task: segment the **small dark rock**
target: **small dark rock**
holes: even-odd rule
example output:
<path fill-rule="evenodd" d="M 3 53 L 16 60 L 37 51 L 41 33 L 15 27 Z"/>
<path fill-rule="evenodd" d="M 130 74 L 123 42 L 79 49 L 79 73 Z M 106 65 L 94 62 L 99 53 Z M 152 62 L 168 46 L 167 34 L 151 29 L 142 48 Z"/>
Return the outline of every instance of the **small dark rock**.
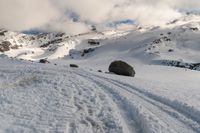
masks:
<path fill-rule="evenodd" d="M 158 44 L 162 42 L 161 39 L 157 39 L 153 41 L 154 44 Z"/>
<path fill-rule="evenodd" d="M 78 68 L 79 66 L 75 64 L 70 64 L 70 67 L 74 68 Z"/>
<path fill-rule="evenodd" d="M 174 50 L 173 49 L 169 49 L 168 52 L 174 52 Z"/>
<path fill-rule="evenodd" d="M 83 54 L 86 54 L 94 51 L 94 49 L 92 48 L 88 48 L 90 49 L 85 49 L 83 50 Z"/>
<path fill-rule="evenodd" d="M 169 32 L 166 34 L 170 35 L 173 33 Z"/>
<path fill-rule="evenodd" d="M 90 53 L 94 51 L 94 48 L 90 48 L 88 49 L 84 49 L 82 54 L 81 55 L 82 57 L 86 55 L 84 54 L 86 54 Z"/>
<path fill-rule="evenodd" d="M 168 41 L 168 42 L 172 40 L 169 38 L 168 38 L 164 41 Z"/>
<path fill-rule="evenodd" d="M 98 72 L 102 73 L 102 70 L 98 70 Z"/>
<path fill-rule="evenodd" d="M 95 25 L 94 25 L 91 26 L 91 31 L 95 31 L 96 33 L 97 29 Z"/>
<path fill-rule="evenodd" d="M 39 63 L 45 63 L 43 64 L 51 63 L 46 59 L 41 59 L 40 58 Z"/>

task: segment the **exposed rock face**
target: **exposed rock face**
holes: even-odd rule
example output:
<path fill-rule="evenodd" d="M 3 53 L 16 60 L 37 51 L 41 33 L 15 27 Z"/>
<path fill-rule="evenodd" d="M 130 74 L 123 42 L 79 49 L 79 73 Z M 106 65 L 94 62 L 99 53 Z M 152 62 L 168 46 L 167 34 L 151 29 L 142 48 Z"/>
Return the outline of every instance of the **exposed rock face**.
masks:
<path fill-rule="evenodd" d="M 180 61 L 170 60 L 165 60 L 161 61 L 162 64 L 168 66 L 178 67 L 181 68 L 185 68 L 193 70 L 197 70 L 200 71 L 200 63 L 188 63 Z"/>
<path fill-rule="evenodd" d="M 63 40 L 64 39 L 60 38 L 58 39 L 52 40 L 48 42 L 47 43 L 40 46 L 41 48 L 45 48 L 49 46 L 51 44 L 61 43 Z"/>
<path fill-rule="evenodd" d="M 100 43 L 100 42 L 94 39 L 89 39 L 88 42 L 88 44 L 93 45 L 99 45 Z"/>
<path fill-rule="evenodd" d="M 0 29 L 0 36 L 4 36 L 7 31 L 3 30 Z"/>
<path fill-rule="evenodd" d="M 11 44 L 12 45 L 9 41 L 5 41 L 1 43 L 0 44 L 0 52 L 3 52 L 11 50 L 10 49 Z"/>
<path fill-rule="evenodd" d="M 125 62 L 121 61 L 115 61 L 111 63 L 109 67 L 109 72 L 112 72 L 118 75 L 121 75 L 134 77 L 135 76 L 135 72 L 132 66 L 131 66 Z"/>

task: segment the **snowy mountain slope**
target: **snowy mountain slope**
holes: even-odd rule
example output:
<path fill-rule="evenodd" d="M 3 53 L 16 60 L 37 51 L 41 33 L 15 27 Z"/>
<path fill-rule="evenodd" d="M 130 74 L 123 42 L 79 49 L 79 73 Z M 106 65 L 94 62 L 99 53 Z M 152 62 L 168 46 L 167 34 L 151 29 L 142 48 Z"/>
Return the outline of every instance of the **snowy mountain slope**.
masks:
<path fill-rule="evenodd" d="M 35 35 L 29 35 L 21 33 L 17 33 L 4 30 L 0 30 L 0 44 L 5 48 L 4 43 L 6 42 L 10 43 L 7 50 L 0 49 L 0 52 L 5 54 L 11 57 L 23 59 L 36 61 L 42 58 L 47 58 L 51 60 L 54 59 L 62 58 L 67 55 L 69 55 L 69 51 L 73 49 L 79 50 L 91 46 L 89 45 L 88 44 L 88 39 L 100 40 L 104 40 L 110 38 L 115 38 L 122 35 L 127 34 L 126 31 L 114 31 L 98 32 L 88 33 L 71 36 L 67 35 L 64 33 L 54 33 Z M 15 48 L 12 47 L 17 47 Z"/>
<path fill-rule="evenodd" d="M 200 92 L 199 88 L 200 76 L 200 72 L 188 69 L 192 64 L 200 63 L 199 53 L 200 17 L 195 15 L 189 15 L 169 23 L 164 27 L 135 27 L 134 29 L 118 30 L 112 30 L 88 33 L 71 36 L 61 33 L 55 33 L 36 35 L 29 35 L 1 30 L 0 33 L 0 51 L 1 49 L 0 61 L 0 132 L 36 132 L 87 133 L 155 133 L 161 132 L 166 133 L 200 133 Z M 132 78 L 106 73 L 109 65 L 113 60 L 123 60 L 133 66 L 136 72 L 136 77 Z M 38 59 L 46 58 L 52 63 L 46 64 L 37 63 Z M 80 67 L 76 69 L 68 66 L 73 63 Z M 97 73 L 100 69 L 104 73 Z M 35 62 L 27 61 L 31 60 Z"/>
<path fill-rule="evenodd" d="M 4 52 L 7 56 L 18 58 L 30 60 L 38 60 L 42 58 L 46 58 L 50 60 L 55 59 L 67 57 L 68 61 L 70 59 L 84 59 L 100 57 L 103 55 L 110 57 L 111 56 L 119 58 L 128 57 L 133 58 L 144 63 L 152 63 L 152 60 L 174 60 L 183 61 L 191 63 L 199 63 L 199 54 L 198 50 L 200 49 L 199 45 L 199 41 L 200 17 L 196 15 L 188 15 L 179 19 L 165 25 L 165 27 L 135 27 L 135 29 L 117 30 L 110 30 L 102 32 L 95 32 L 82 34 L 71 36 L 67 35 L 63 33 L 55 33 L 36 35 L 29 35 L 18 33 L 1 31 L 0 40 L 1 43 L 6 42 L 11 42 L 10 50 Z M 90 40 L 98 42 L 98 44 L 93 44 L 89 43 Z M 90 52 L 94 53 L 91 56 Z M 15 46 L 16 48 L 11 48 Z"/>
<path fill-rule="evenodd" d="M 37 60 L 41 58 L 46 58 L 55 59 L 63 56 L 63 53 L 68 53 L 68 49 L 70 49 L 74 47 L 74 41 L 72 40 L 67 40 L 68 36 L 62 33 L 58 33 L 35 35 L 28 35 L 20 33 L 15 33 L 7 31 L 8 32 L 4 32 L 4 35 L 0 36 L 1 40 L 1 42 L 9 41 L 11 44 L 11 46 L 18 46 L 18 48 L 14 49 L 10 48 L 10 50 L 6 51 L 4 51 L 5 54 L 11 57 L 19 58 L 23 59 L 32 60 Z M 53 56 L 56 55 L 56 57 Z"/>

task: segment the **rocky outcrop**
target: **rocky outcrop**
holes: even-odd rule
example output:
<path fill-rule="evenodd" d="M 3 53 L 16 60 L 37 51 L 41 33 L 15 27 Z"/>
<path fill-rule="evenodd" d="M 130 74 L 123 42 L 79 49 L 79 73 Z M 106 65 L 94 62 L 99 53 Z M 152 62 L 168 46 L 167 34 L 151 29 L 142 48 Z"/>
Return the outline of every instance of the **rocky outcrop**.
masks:
<path fill-rule="evenodd" d="M 13 45 L 8 41 L 3 41 L 5 42 L 1 42 L 0 45 L 0 52 L 10 51 L 8 50 L 10 50 L 10 46 Z"/>
<path fill-rule="evenodd" d="M 88 42 L 88 44 L 93 45 L 99 45 L 101 43 L 97 40 L 93 39 L 89 39 Z"/>

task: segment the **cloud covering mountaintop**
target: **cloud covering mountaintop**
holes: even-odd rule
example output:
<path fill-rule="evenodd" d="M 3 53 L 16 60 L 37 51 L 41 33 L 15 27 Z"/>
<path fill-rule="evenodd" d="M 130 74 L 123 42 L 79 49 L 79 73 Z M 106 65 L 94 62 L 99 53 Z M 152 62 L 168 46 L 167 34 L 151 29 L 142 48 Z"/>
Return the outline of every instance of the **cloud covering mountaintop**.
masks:
<path fill-rule="evenodd" d="M 0 27 L 12 30 L 20 31 L 33 29 L 37 29 L 47 31 L 61 31 L 73 34 L 89 31 L 91 25 L 95 25 L 103 27 L 107 24 L 116 21 L 127 20 L 133 20 L 137 23 L 144 25 L 149 24 L 157 25 L 161 25 L 166 22 L 174 19 L 181 16 L 180 10 L 184 9 L 193 10 L 198 10 L 200 7 L 200 0 L 194 0 L 190 1 L 186 0 L 108 0 L 46 0 L 0 0 Z"/>

